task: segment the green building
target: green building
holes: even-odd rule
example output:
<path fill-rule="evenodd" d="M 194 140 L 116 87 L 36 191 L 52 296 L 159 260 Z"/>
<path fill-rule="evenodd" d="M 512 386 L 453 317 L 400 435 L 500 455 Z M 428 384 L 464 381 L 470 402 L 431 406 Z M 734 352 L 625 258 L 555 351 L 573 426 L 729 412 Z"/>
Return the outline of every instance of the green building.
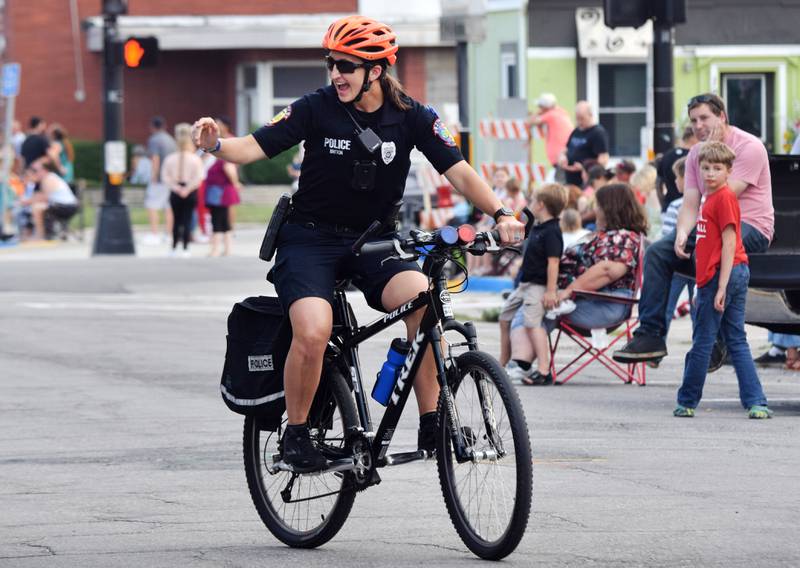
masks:
<path fill-rule="evenodd" d="M 602 2 L 587 0 L 533 0 L 529 2 L 486 2 L 486 40 L 470 45 L 470 117 L 476 131 L 475 162 L 498 161 L 496 141 L 477 135 L 477 126 L 482 118 L 503 116 L 504 98 L 524 98 L 532 111 L 541 92 L 553 93 L 561 106 L 572 112 L 577 100 L 588 99 L 609 134 L 612 158 L 646 159 L 652 148 L 653 108 L 652 28 L 650 23 L 636 30 L 629 28 L 608 29 L 603 22 Z M 772 0 L 757 2 L 688 0 L 687 23 L 675 26 L 674 71 L 674 114 L 677 131 L 687 124 L 686 102 L 694 95 L 711 90 L 725 98 L 731 123 L 760 137 L 772 153 L 788 153 L 800 119 L 800 45 L 796 45 L 800 23 L 800 3 Z M 509 54 L 513 43 L 528 45 L 523 57 L 518 54 L 515 84 L 506 77 L 515 63 Z M 543 142 L 533 140 L 533 161 L 546 164 Z"/>

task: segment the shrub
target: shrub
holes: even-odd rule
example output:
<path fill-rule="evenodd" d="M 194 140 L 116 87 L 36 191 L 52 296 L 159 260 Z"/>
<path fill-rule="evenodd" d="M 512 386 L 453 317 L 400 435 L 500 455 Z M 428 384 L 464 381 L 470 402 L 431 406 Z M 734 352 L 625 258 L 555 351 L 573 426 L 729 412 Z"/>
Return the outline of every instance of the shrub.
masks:
<path fill-rule="evenodd" d="M 242 174 L 243 180 L 247 183 L 260 185 L 279 184 L 287 184 L 291 183 L 291 179 L 287 171 L 287 167 L 291 162 L 292 158 L 297 151 L 297 147 L 294 147 L 268 160 L 260 160 L 242 167 Z"/>
<path fill-rule="evenodd" d="M 90 182 L 100 183 L 103 179 L 104 175 L 103 158 L 103 143 L 99 141 L 77 140 L 72 140 L 75 153 L 75 159 L 74 170 L 76 179 L 83 178 Z"/>
<path fill-rule="evenodd" d="M 72 140 L 75 153 L 74 174 L 76 180 L 82 178 L 91 184 L 102 184 L 104 177 L 104 149 L 102 141 L 82 140 Z M 132 154 L 133 143 L 126 142 L 127 152 L 126 156 L 127 162 L 127 166 L 129 167 Z"/>

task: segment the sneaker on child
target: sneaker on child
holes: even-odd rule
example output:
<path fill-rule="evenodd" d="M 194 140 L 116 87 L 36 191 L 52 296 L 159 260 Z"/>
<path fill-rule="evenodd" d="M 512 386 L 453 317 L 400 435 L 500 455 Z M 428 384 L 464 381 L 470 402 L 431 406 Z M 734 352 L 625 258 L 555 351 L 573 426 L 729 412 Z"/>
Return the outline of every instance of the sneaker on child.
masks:
<path fill-rule="evenodd" d="M 767 406 L 763 405 L 755 405 L 750 407 L 748 411 L 748 417 L 751 419 L 768 419 L 773 417 L 773 413 Z"/>
<path fill-rule="evenodd" d="M 512 360 L 506 365 L 505 369 L 511 381 L 516 384 L 520 384 L 530 377 L 534 370 L 532 366 L 527 370 L 523 369 L 517 362 Z"/>
<path fill-rule="evenodd" d="M 563 315 L 568 314 L 572 312 L 576 309 L 576 304 L 572 300 L 566 299 L 561 302 L 561 303 L 550 310 L 546 312 L 545 317 L 549 319 L 556 319 L 559 315 Z"/>

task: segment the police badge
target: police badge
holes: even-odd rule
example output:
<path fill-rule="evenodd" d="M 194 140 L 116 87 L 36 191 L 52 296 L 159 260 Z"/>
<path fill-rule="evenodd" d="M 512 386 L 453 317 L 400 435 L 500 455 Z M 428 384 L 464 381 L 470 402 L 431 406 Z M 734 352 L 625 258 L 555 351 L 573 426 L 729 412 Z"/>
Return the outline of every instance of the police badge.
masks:
<path fill-rule="evenodd" d="M 396 146 L 394 142 L 383 142 L 381 148 L 381 156 L 384 164 L 388 165 L 394 158 L 396 154 Z"/>

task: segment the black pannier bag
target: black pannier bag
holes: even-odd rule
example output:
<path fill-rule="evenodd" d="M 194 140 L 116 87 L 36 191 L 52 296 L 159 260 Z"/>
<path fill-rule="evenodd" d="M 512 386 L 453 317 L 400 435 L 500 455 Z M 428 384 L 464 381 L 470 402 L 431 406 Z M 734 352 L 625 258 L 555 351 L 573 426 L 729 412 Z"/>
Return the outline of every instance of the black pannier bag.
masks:
<path fill-rule="evenodd" d="M 277 429 L 285 408 L 283 381 L 283 368 L 290 345 L 292 336 L 289 318 L 285 317 L 278 298 L 259 296 L 248 298 L 235 304 L 228 318 L 227 348 L 220 388 L 223 401 L 233 411 L 240 414 L 258 416 L 264 429 Z"/>

